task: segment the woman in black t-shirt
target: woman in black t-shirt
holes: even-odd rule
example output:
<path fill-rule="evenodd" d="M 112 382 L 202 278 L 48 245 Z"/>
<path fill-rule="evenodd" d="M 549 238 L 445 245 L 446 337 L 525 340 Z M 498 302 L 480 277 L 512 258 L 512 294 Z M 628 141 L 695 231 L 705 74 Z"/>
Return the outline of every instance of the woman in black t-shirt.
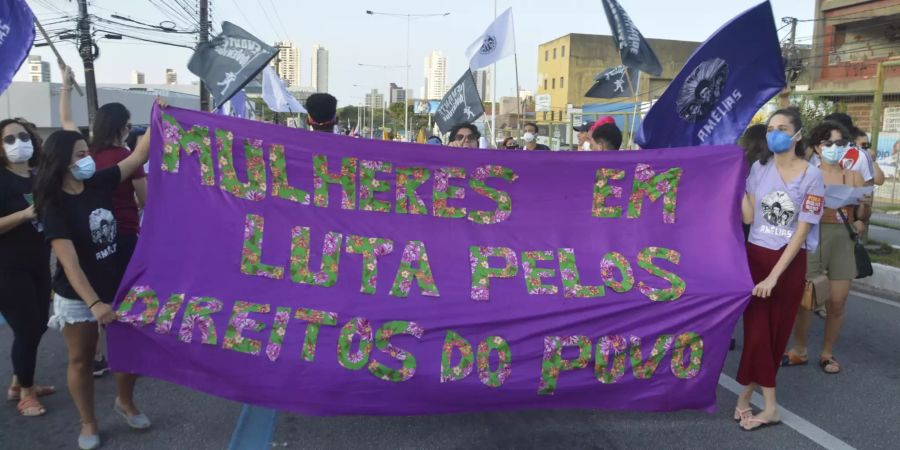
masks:
<path fill-rule="evenodd" d="M 54 312 L 49 325 L 61 329 L 69 352 L 67 379 L 69 389 L 81 417 L 80 448 L 97 448 L 100 443 L 94 411 L 92 364 L 98 335 L 96 322 L 105 325 L 115 320 L 116 315 L 111 306 L 117 288 L 118 272 L 116 236 L 116 223 L 113 217 L 112 191 L 147 161 L 149 146 L 149 133 L 144 135 L 130 156 L 110 168 L 95 172 L 95 166 L 82 135 L 73 131 L 57 131 L 50 135 L 44 144 L 44 155 L 39 168 L 35 190 L 35 204 L 45 235 L 58 259 L 58 268 L 52 282 L 54 291 Z M 116 373 L 117 393 L 114 409 L 134 428 L 148 428 L 151 422 L 134 406 L 133 393 L 136 375 Z"/>
<path fill-rule="evenodd" d="M 13 372 L 13 380 L 8 392 L 9 400 L 18 400 L 17 409 L 22 416 L 42 416 L 46 411 L 36 398 L 40 395 L 47 395 L 56 392 L 52 386 L 38 386 L 34 382 L 38 345 L 47 327 L 50 293 L 49 248 L 45 243 L 32 205 L 33 183 L 32 169 L 40 158 L 40 146 L 36 135 L 18 120 L 8 119 L 0 121 L 0 135 L 3 149 L 0 153 L 0 312 L 9 324 L 13 332 L 11 355 Z"/>

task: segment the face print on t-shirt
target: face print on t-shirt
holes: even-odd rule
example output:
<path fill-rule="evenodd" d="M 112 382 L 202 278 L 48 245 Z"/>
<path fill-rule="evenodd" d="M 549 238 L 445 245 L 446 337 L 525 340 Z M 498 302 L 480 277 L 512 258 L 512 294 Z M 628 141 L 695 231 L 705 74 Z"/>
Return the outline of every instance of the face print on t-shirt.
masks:
<path fill-rule="evenodd" d="M 786 192 L 782 191 L 773 191 L 763 197 L 761 203 L 764 219 L 771 224 L 775 226 L 784 227 L 790 224 L 796 212 L 796 208 L 794 203 Z"/>
<path fill-rule="evenodd" d="M 93 243 L 99 247 L 105 247 L 114 244 L 116 239 L 116 223 L 111 211 L 102 208 L 92 211 L 89 218 L 91 235 Z"/>

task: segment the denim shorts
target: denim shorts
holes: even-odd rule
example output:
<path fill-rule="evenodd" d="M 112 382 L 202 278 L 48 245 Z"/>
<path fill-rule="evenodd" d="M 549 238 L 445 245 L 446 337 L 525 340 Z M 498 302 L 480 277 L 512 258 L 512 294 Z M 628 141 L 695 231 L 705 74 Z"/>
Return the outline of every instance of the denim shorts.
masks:
<path fill-rule="evenodd" d="M 54 293 L 53 308 L 53 313 L 49 319 L 48 323 L 48 327 L 61 331 L 65 325 L 87 322 L 95 322 L 97 321 L 89 309 L 86 303 L 79 299 L 70 299 Z"/>

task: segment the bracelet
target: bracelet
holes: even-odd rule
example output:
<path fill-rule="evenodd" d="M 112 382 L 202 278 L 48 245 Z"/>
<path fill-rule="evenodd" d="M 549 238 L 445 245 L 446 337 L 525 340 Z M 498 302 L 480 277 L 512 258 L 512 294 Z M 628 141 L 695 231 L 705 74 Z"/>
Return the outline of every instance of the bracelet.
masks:
<path fill-rule="evenodd" d="M 97 300 L 93 302 L 93 303 L 89 305 L 89 310 L 93 310 L 91 309 L 97 304 L 102 302 L 102 300 L 101 299 L 97 299 Z"/>

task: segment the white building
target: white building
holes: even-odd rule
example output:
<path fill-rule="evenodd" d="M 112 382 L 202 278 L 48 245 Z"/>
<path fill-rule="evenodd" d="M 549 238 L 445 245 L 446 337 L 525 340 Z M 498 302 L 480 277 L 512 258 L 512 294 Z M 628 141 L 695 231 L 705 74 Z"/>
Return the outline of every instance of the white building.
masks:
<path fill-rule="evenodd" d="M 173 69 L 167 68 L 165 72 L 165 84 L 168 85 L 177 85 L 177 72 Z"/>
<path fill-rule="evenodd" d="M 312 54 L 312 67 L 311 65 L 312 86 L 315 91 L 321 93 L 328 92 L 328 85 L 329 55 L 328 50 L 323 46 L 317 44 L 313 47 Z"/>
<path fill-rule="evenodd" d="M 378 109 L 383 108 L 384 102 L 384 96 L 381 92 L 380 94 L 377 89 L 373 89 L 370 93 L 366 93 L 365 98 L 365 107 Z"/>
<path fill-rule="evenodd" d="M 489 101 L 492 97 L 492 78 L 489 69 L 482 69 L 480 70 L 473 71 L 473 75 L 475 79 L 476 88 L 480 96 L 483 101 Z"/>
<path fill-rule="evenodd" d="M 131 76 L 131 83 L 137 85 L 141 85 L 145 84 L 145 74 L 142 72 L 135 70 L 133 70 Z"/>
<path fill-rule="evenodd" d="M 425 95 L 427 100 L 441 100 L 449 88 L 447 81 L 447 63 L 446 58 L 441 51 L 433 50 L 425 59 L 424 69 L 425 75 Z"/>
<path fill-rule="evenodd" d="M 286 87 L 300 86 L 301 82 L 300 71 L 300 50 L 290 41 L 279 41 L 274 44 L 279 50 L 278 55 L 273 59 L 273 63 L 279 75 L 286 83 Z"/>
<path fill-rule="evenodd" d="M 50 76 L 50 63 L 42 61 L 42 57 L 37 55 L 28 56 L 28 61 L 29 73 L 31 82 L 37 82 L 42 83 L 51 81 Z"/>

